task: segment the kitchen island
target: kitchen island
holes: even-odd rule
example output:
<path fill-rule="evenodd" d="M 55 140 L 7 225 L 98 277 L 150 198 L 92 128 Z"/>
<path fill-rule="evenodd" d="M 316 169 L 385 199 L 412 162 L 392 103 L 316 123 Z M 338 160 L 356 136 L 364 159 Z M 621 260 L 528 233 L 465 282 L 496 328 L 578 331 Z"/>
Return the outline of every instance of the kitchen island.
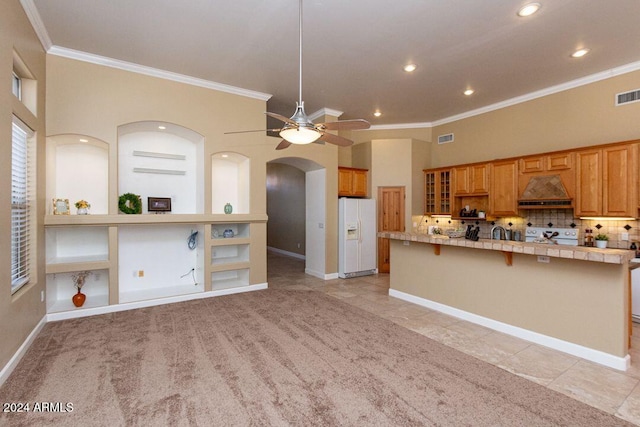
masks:
<path fill-rule="evenodd" d="M 629 262 L 634 256 L 632 251 L 492 240 L 475 241 L 420 234 L 388 232 L 377 236 L 390 239 L 391 254 L 390 295 L 478 324 L 620 370 L 626 370 L 630 362 L 628 351 L 630 328 L 630 283 Z"/>

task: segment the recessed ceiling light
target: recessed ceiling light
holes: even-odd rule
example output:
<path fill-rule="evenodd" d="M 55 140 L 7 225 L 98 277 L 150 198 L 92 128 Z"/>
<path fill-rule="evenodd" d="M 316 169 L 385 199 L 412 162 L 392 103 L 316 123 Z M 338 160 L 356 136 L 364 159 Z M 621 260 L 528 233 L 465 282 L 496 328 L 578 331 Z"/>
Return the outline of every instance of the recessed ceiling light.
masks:
<path fill-rule="evenodd" d="M 539 10 L 541 6 L 540 3 L 530 3 L 520 8 L 517 14 L 517 15 L 521 17 L 526 17 L 530 16 L 534 14 Z"/>
<path fill-rule="evenodd" d="M 229 157 L 228 154 L 222 154 L 221 157 L 224 158 L 228 158 Z"/>
<path fill-rule="evenodd" d="M 166 129 L 166 126 L 161 125 L 157 127 L 159 128 L 157 129 L 164 130 Z"/>
<path fill-rule="evenodd" d="M 474 92 L 474 90 L 472 89 L 468 89 L 464 91 L 464 95 L 469 96 L 473 94 Z"/>
<path fill-rule="evenodd" d="M 409 64 L 404 67 L 404 71 L 408 72 L 412 72 L 416 70 L 417 66 L 414 64 Z"/>
<path fill-rule="evenodd" d="M 375 117 L 379 117 L 383 114 L 379 111 L 375 111 L 374 114 Z"/>
<path fill-rule="evenodd" d="M 585 48 L 575 51 L 571 56 L 574 58 L 579 58 L 585 56 L 588 52 L 589 54 L 590 49 L 586 48 Z"/>
<path fill-rule="evenodd" d="M 84 143 L 88 142 L 88 139 L 82 138 L 80 138 L 79 141 Z"/>

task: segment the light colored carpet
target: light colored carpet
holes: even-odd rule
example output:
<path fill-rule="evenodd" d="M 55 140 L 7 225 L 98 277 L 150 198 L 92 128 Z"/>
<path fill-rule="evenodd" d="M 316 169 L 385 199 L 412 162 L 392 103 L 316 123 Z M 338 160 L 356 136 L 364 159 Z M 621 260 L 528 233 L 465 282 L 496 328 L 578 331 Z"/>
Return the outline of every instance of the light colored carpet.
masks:
<path fill-rule="evenodd" d="M 622 420 L 464 354 L 386 320 L 315 291 L 270 290 L 206 299 L 47 324 L 10 378 L 0 390 L 1 402 L 72 402 L 74 411 L 65 413 L 39 412 L 0 414 L 0 425 L 23 426 L 63 425 L 68 426 L 242 426 L 285 425 L 306 426 L 367 425 L 392 426 L 501 426 L 590 426 L 631 425 Z"/>

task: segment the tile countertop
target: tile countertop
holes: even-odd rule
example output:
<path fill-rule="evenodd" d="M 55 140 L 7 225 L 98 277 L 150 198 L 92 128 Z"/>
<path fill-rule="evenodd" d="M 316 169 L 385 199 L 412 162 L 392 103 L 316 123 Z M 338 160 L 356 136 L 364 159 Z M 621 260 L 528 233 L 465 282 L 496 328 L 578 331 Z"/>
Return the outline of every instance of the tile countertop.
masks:
<path fill-rule="evenodd" d="M 635 251 L 622 249 L 601 249 L 589 247 L 578 246 L 556 245 L 500 240 L 481 239 L 477 241 L 468 240 L 463 238 L 450 238 L 446 236 L 441 236 L 413 233 L 389 232 L 378 232 L 378 237 L 387 238 L 395 240 L 419 242 L 437 245 L 456 246 L 488 250 L 492 250 L 530 255 L 543 256 L 616 264 L 623 264 L 630 263 L 635 257 Z M 633 267 L 640 267 L 640 260 L 636 257 L 638 264 L 634 263 Z"/>

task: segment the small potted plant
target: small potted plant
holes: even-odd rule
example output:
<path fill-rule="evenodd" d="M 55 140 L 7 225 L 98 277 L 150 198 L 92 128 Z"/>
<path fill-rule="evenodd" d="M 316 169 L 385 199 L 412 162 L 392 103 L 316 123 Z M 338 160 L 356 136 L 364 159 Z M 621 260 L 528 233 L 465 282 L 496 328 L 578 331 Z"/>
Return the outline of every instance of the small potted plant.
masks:
<path fill-rule="evenodd" d="M 88 210 L 91 206 L 87 201 L 83 200 L 78 200 L 80 201 L 75 202 L 75 206 L 77 209 L 77 214 L 80 215 L 84 215 L 88 214 Z"/>
<path fill-rule="evenodd" d="M 606 248 L 607 246 L 608 240 L 608 236 L 605 234 L 597 234 L 595 237 L 595 241 L 597 249 L 598 248 Z"/>

